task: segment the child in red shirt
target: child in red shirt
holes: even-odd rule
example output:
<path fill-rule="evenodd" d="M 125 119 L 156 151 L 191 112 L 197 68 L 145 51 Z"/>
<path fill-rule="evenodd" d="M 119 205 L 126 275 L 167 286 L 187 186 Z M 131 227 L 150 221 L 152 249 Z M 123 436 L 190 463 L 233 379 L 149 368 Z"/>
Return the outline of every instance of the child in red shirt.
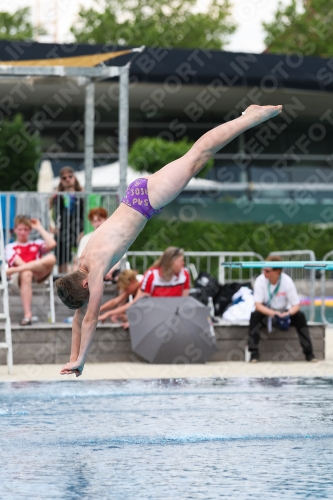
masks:
<path fill-rule="evenodd" d="M 24 316 L 20 323 L 22 326 L 31 325 L 32 321 L 31 302 L 32 304 L 32 289 L 31 285 L 33 278 L 38 282 L 44 281 L 50 274 L 56 261 L 53 254 L 44 255 L 55 247 L 56 243 L 52 235 L 45 230 L 38 219 L 33 219 L 23 216 L 16 216 L 15 221 L 14 232 L 16 236 L 16 241 L 12 243 L 7 244 L 5 248 L 6 260 L 9 266 L 7 270 L 7 277 L 19 272 L 19 279 L 20 293 L 24 312 Z M 32 229 L 37 230 L 43 239 L 37 239 L 29 242 L 29 236 Z"/>

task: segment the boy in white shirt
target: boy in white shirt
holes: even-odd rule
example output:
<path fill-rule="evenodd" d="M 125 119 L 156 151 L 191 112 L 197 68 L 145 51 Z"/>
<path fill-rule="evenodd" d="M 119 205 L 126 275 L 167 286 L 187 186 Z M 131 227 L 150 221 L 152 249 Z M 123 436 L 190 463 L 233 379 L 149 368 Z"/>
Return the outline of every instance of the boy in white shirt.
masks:
<path fill-rule="evenodd" d="M 259 359 L 260 328 L 267 325 L 269 318 L 285 318 L 290 317 L 290 325 L 295 327 L 299 337 L 300 343 L 307 361 L 317 361 L 313 353 L 313 349 L 308 327 L 304 313 L 300 311 L 300 300 L 294 282 L 287 274 L 283 273 L 282 268 L 263 268 L 263 273 L 256 280 L 254 286 L 254 296 L 256 309 L 251 315 L 249 333 L 249 350 L 251 353 L 251 362 L 257 362 Z M 265 261 L 281 261 L 282 259 L 277 256 L 268 256 Z"/>

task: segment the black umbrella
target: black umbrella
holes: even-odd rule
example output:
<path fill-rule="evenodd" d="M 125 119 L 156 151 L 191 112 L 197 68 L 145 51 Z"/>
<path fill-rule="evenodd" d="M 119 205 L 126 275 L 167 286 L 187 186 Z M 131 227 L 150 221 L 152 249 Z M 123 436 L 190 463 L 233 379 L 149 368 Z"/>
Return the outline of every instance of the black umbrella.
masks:
<path fill-rule="evenodd" d="M 127 314 L 130 326 L 132 350 L 151 363 L 167 364 L 172 363 L 205 363 L 217 350 L 215 335 L 209 314 L 209 308 L 192 297 L 175 297 L 171 298 L 163 297 L 144 297 L 136 302 L 128 309 Z"/>

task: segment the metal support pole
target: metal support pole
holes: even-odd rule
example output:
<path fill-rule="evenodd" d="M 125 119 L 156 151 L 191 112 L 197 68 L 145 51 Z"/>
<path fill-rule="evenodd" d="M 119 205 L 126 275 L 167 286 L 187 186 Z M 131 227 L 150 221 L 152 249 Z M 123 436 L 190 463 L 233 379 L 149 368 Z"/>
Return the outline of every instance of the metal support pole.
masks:
<path fill-rule="evenodd" d="M 224 285 L 225 283 L 225 267 L 221 264 L 225 262 L 225 256 L 221 255 L 220 254 L 218 261 L 218 280 L 221 285 Z"/>
<path fill-rule="evenodd" d="M 238 140 L 238 153 L 239 155 L 243 155 L 245 151 L 245 133 L 243 133 L 239 135 Z M 249 169 L 247 168 L 240 171 L 240 182 L 244 182 L 245 183 L 249 182 L 249 174 L 248 176 Z"/>
<path fill-rule="evenodd" d="M 309 321 L 315 321 L 315 288 L 316 284 L 315 279 L 315 270 L 310 270 L 310 310 Z"/>
<path fill-rule="evenodd" d="M 119 166 L 120 170 L 119 175 L 120 180 L 118 193 L 120 201 L 125 192 L 127 183 L 128 150 L 128 137 L 129 115 L 129 64 L 120 68 L 120 76 L 119 85 L 120 89 L 119 104 Z"/>
<path fill-rule="evenodd" d="M 94 98 L 95 92 L 95 84 L 90 80 L 86 87 L 85 104 L 85 139 L 84 137 L 85 145 L 84 149 L 85 151 L 85 192 L 92 192 L 92 173 L 94 162 L 94 130 L 95 108 Z"/>

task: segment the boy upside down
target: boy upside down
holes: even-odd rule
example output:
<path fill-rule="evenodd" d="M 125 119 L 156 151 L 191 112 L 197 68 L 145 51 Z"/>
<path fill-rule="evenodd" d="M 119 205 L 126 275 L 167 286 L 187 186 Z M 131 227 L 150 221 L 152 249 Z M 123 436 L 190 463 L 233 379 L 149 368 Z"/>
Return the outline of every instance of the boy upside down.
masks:
<path fill-rule="evenodd" d="M 282 112 L 282 106 L 266 106 L 250 105 L 240 117 L 216 127 L 202 136 L 183 157 L 168 164 L 147 179 L 140 178 L 129 185 L 121 204 L 117 209 L 92 235 L 80 258 L 78 270 L 55 281 L 58 295 L 65 305 L 72 309 L 76 309 L 72 326 L 72 339 L 70 361 L 61 369 L 61 375 L 70 374 L 81 375 L 98 320 L 104 286 L 104 277 L 121 258 L 136 239 L 149 219 L 179 195 L 189 182 L 204 166 L 214 154 L 246 130 L 274 117 Z"/>

